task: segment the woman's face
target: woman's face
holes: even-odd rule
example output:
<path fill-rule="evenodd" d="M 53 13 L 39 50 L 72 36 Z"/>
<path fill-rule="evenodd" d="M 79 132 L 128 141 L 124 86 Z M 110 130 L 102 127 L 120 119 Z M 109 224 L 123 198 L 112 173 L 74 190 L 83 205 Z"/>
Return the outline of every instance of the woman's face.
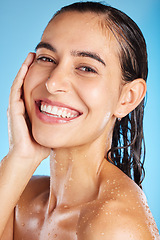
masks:
<path fill-rule="evenodd" d="M 35 60 L 30 68 L 25 80 L 24 86 L 25 102 L 27 110 L 32 126 L 33 135 L 36 141 L 45 146 L 53 148 L 60 147 L 70 147 L 88 144 L 100 139 L 105 140 L 111 129 L 115 120 L 114 114 L 120 94 L 121 78 L 121 70 L 118 55 L 118 47 L 116 41 L 110 32 L 103 26 L 101 17 L 93 13 L 86 13 L 71 12 L 58 15 L 55 19 L 51 21 L 45 30 L 40 43 L 37 47 Z"/>

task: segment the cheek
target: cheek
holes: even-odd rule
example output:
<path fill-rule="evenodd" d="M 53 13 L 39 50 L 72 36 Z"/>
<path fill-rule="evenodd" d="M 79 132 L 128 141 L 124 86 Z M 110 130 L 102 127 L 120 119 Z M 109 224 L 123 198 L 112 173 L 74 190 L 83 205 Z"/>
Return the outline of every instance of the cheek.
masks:
<path fill-rule="evenodd" d="M 37 85 L 41 84 L 42 82 L 47 80 L 48 75 L 50 74 L 51 70 L 50 68 L 46 68 L 42 67 L 39 65 L 37 64 L 39 63 L 34 62 L 29 69 L 29 70 L 26 76 L 24 83 L 24 87 L 27 92 L 29 92 L 34 89 Z"/>
<path fill-rule="evenodd" d="M 30 91 L 32 89 L 37 85 L 37 80 L 40 78 L 38 77 L 42 75 L 41 74 L 40 70 L 36 67 L 36 63 L 33 63 L 29 69 L 29 70 L 25 78 L 24 83 L 24 88 L 26 91 Z"/>
<path fill-rule="evenodd" d="M 115 104 L 116 103 L 118 94 L 117 89 L 113 88 L 113 87 L 111 84 L 107 83 L 104 81 L 98 81 L 100 82 L 95 81 L 95 82 L 87 84 L 86 82 L 84 85 L 85 86 L 80 86 L 81 91 L 80 94 L 82 99 L 83 99 L 90 111 L 97 113 L 97 110 L 99 113 L 103 112 L 103 113 L 107 118 L 109 111 L 110 113 L 113 111 Z"/>
<path fill-rule="evenodd" d="M 112 84 L 102 81 L 104 82 L 97 82 L 90 84 L 86 85 L 81 92 L 81 97 L 84 101 L 88 108 L 88 114 L 89 124 L 90 128 L 92 125 L 92 130 L 96 132 L 98 128 L 99 135 L 100 134 L 104 131 L 104 129 L 112 127 L 112 126 L 114 119 L 112 118 L 114 114 L 118 100 L 119 93 L 118 86 L 116 89 Z"/>

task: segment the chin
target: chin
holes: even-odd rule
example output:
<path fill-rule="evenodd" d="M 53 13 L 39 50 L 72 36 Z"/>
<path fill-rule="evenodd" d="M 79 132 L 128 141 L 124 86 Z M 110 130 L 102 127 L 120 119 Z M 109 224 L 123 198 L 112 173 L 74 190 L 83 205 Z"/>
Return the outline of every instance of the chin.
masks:
<path fill-rule="evenodd" d="M 69 140 L 64 138 L 64 136 L 58 135 L 60 136 L 56 136 L 59 134 L 47 133 L 43 132 L 43 133 L 38 130 L 34 129 L 33 131 L 32 129 L 32 134 L 34 139 L 39 145 L 49 148 L 53 149 L 57 148 L 61 148 L 70 147 L 68 143 L 69 143 Z"/>
<path fill-rule="evenodd" d="M 53 148 L 54 146 L 55 144 L 56 146 L 54 139 L 52 142 L 47 136 L 46 138 L 45 134 L 40 133 L 42 134 L 37 133 L 34 131 L 32 131 L 32 134 L 34 139 L 39 145 L 49 148 Z"/>

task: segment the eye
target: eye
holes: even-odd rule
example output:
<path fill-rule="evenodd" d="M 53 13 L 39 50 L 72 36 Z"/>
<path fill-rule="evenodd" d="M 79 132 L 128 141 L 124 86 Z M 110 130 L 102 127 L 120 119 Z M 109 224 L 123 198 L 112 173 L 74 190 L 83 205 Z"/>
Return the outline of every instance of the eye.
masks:
<path fill-rule="evenodd" d="M 42 56 L 40 57 L 38 57 L 37 60 L 38 61 L 49 63 L 52 63 L 56 64 L 55 60 L 52 59 L 48 57 Z"/>
<path fill-rule="evenodd" d="M 92 73 L 97 73 L 93 68 L 86 66 L 82 66 L 78 68 L 76 68 L 83 72 Z"/>

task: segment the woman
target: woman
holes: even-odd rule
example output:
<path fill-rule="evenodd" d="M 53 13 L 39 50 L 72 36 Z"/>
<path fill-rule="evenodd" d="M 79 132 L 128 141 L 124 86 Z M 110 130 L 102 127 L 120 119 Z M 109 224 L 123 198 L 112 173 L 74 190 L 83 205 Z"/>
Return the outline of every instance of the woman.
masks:
<path fill-rule="evenodd" d="M 45 29 L 41 41 L 36 48 L 36 53 L 30 53 L 21 68 L 13 84 L 11 90 L 8 113 L 10 144 L 10 150 L 7 156 L 2 160 L 0 180 L 1 209 L 0 235 L 2 240 L 17 239 L 77 239 L 81 240 L 108 239 L 158 239 L 159 235 L 156 225 L 147 205 L 145 197 L 140 187 L 143 179 L 143 156 L 142 152 L 143 134 L 143 116 L 144 98 L 146 91 L 147 65 L 147 56 L 145 42 L 141 32 L 135 23 L 123 13 L 113 8 L 94 2 L 75 3 L 75 4 L 65 7 L 55 14 Z M 33 173 L 41 162 L 50 154 L 50 177 L 32 177 Z"/>

